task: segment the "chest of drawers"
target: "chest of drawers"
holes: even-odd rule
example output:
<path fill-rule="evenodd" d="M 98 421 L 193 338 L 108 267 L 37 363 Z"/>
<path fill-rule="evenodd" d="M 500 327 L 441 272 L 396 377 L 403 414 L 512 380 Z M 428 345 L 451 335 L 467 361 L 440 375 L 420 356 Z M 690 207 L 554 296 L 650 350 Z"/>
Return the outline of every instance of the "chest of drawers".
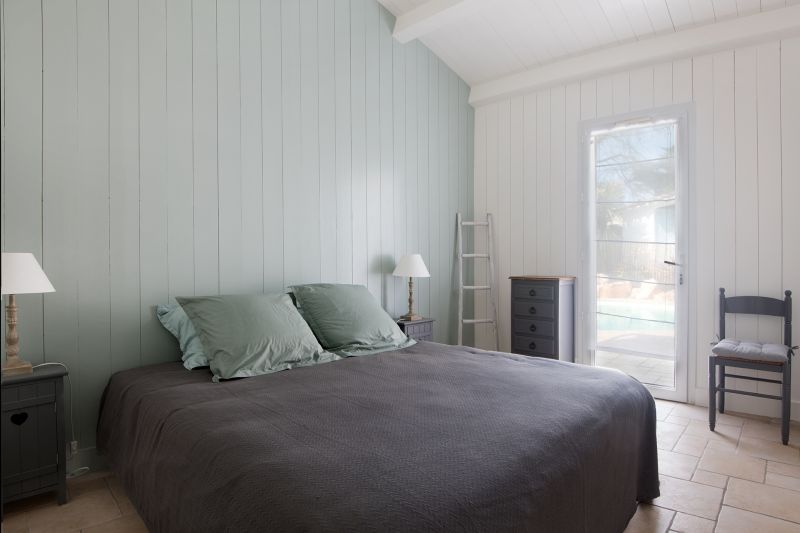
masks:
<path fill-rule="evenodd" d="M 571 277 L 547 276 L 511 276 L 511 349 L 513 353 L 564 360 L 574 362 L 574 289 L 575 279 Z"/>

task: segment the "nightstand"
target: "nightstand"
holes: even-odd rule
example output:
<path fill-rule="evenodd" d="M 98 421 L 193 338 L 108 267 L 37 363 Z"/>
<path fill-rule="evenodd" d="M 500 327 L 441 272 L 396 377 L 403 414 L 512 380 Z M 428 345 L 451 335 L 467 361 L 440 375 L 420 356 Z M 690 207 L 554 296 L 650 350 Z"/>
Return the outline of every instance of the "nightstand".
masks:
<path fill-rule="evenodd" d="M 408 320 L 398 319 L 397 323 L 401 330 L 408 336 L 416 340 L 433 341 L 433 323 L 435 320 L 431 318 L 423 318 L 416 320 Z"/>
<path fill-rule="evenodd" d="M 46 365 L 35 369 L 29 374 L 7 376 L 2 378 L 2 468 L 2 504 L 44 492 L 57 491 L 59 505 L 66 503 L 66 453 L 64 411 L 64 377 L 68 372 L 61 365 Z"/>

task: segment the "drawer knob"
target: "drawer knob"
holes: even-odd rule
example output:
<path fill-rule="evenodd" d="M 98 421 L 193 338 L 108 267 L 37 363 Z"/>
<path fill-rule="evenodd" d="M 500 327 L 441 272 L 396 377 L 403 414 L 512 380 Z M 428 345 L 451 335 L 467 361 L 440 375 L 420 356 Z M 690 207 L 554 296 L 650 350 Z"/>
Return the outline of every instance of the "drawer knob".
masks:
<path fill-rule="evenodd" d="M 536 310 L 535 306 L 531 306 L 529 310 L 529 313 L 533 315 L 536 314 Z"/>
<path fill-rule="evenodd" d="M 529 349 L 534 350 L 536 350 L 536 344 L 535 342 L 531 342 L 529 345 Z"/>
<path fill-rule="evenodd" d="M 25 423 L 28 418 L 28 412 L 20 412 L 18 413 L 12 414 L 10 418 L 11 422 L 18 426 L 20 426 Z"/>
<path fill-rule="evenodd" d="M 536 295 L 536 290 L 534 289 L 530 289 L 529 293 L 530 297 L 535 297 Z"/>
<path fill-rule="evenodd" d="M 529 329 L 530 329 L 531 332 L 535 332 L 537 329 L 536 325 L 535 324 L 531 324 Z"/>

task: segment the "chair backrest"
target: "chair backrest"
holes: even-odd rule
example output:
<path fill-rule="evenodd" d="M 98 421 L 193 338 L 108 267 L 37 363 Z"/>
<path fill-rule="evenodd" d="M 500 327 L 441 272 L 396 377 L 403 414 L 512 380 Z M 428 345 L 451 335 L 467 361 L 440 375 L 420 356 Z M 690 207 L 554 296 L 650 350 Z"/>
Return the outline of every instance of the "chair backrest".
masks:
<path fill-rule="evenodd" d="M 784 344 L 791 346 L 792 291 L 786 290 L 784 300 L 760 296 L 748 296 L 726 297 L 724 288 L 719 288 L 720 318 L 720 338 L 725 338 L 725 313 L 736 314 L 744 314 L 774 316 L 784 318 L 784 331 L 783 340 Z"/>

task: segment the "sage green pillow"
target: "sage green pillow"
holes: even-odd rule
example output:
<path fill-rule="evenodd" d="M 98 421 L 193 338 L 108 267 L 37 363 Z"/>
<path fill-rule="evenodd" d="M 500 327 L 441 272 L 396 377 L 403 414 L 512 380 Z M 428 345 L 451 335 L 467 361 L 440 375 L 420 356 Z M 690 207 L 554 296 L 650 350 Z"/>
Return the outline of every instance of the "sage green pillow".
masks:
<path fill-rule="evenodd" d="M 260 375 L 297 367 L 306 366 L 341 359 L 334 354 L 324 351 L 293 304 L 289 296 L 285 294 L 253 294 L 176 298 L 192 322 L 201 339 L 215 381 L 222 379 Z"/>
<path fill-rule="evenodd" d="M 351 356 L 364 355 L 402 348 L 415 344 L 414 340 L 407 337 L 399 328 L 396 323 L 383 309 L 367 288 L 361 285 L 324 284 L 292 285 L 292 291 L 303 316 L 311 327 L 323 347 L 341 356 Z"/>

